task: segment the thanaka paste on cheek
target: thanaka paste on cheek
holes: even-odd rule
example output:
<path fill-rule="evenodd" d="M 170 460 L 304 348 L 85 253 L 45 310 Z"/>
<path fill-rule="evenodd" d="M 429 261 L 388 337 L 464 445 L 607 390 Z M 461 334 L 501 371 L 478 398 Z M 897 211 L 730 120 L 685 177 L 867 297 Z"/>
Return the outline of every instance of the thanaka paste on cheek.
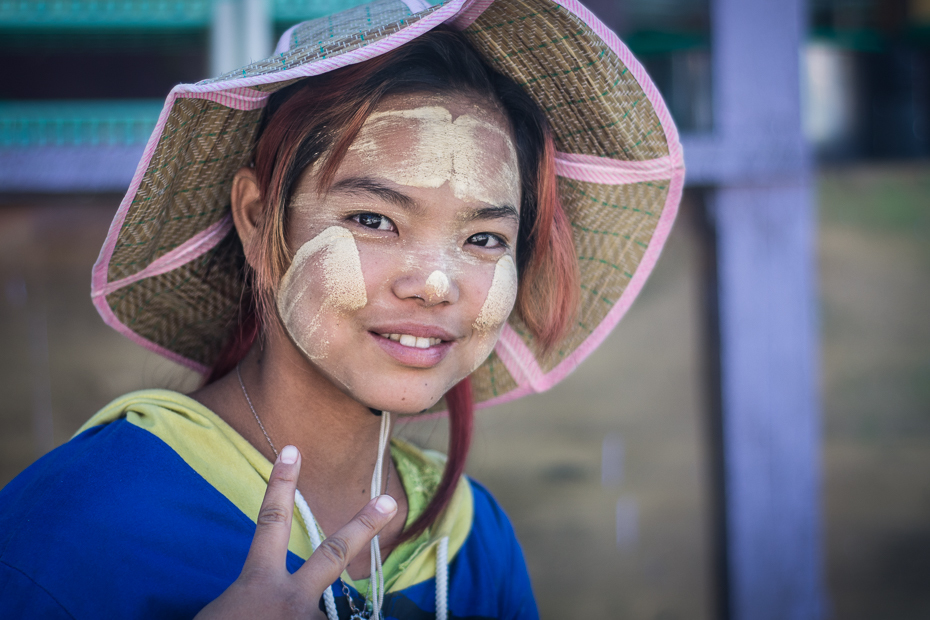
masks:
<path fill-rule="evenodd" d="M 327 344 L 326 334 L 316 334 L 321 322 L 321 316 L 325 311 L 349 312 L 363 308 L 367 303 L 365 282 L 358 250 L 352 233 L 343 227 L 331 226 L 299 248 L 281 282 L 277 297 L 278 309 L 283 323 L 293 341 L 310 360 L 325 357 Z M 321 305 L 314 300 L 318 287 L 323 287 L 324 293 Z M 311 260 L 319 254 L 320 261 Z"/>
<path fill-rule="evenodd" d="M 486 332 L 495 330 L 503 325 L 512 311 L 517 296 L 517 272 L 515 264 L 510 255 L 505 255 L 496 263 L 493 279 L 485 301 L 474 324 L 476 330 Z"/>
<path fill-rule="evenodd" d="M 473 326 L 477 333 L 478 344 L 476 357 L 473 371 L 484 362 L 493 349 L 497 341 L 497 335 L 512 312 L 516 299 L 518 287 L 518 282 L 516 265 L 510 255 L 505 255 L 496 263 L 493 279 L 485 301 Z"/>

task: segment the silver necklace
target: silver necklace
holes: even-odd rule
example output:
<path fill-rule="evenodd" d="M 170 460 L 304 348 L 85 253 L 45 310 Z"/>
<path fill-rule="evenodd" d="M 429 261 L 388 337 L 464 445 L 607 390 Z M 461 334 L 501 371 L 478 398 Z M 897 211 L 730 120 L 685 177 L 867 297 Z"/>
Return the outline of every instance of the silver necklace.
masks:
<path fill-rule="evenodd" d="M 265 428 L 250 398 L 243 381 L 240 369 L 241 362 L 236 365 L 237 376 L 242 392 L 251 411 L 255 420 L 276 457 L 278 456 L 278 452 L 273 442 Z M 387 470 L 384 492 L 386 495 L 388 493 L 391 470 L 390 465 Z"/>
<path fill-rule="evenodd" d="M 241 376 L 240 368 L 241 362 L 237 364 L 236 368 L 238 380 L 243 394 L 256 421 L 263 434 L 276 457 L 278 457 L 278 452 L 274 445 L 250 399 Z"/>
<path fill-rule="evenodd" d="M 376 614 L 380 617 L 380 610 L 376 611 L 369 598 L 374 578 L 373 574 L 366 591 L 362 610 L 357 609 L 346 583 L 340 578 L 343 593 L 346 597 L 350 610 L 350 620 L 369 620 Z M 278 451 L 263 424 L 250 398 L 241 376 L 241 362 L 236 365 L 237 377 L 244 397 L 257 423 L 277 459 Z M 389 486 L 391 469 L 389 464 L 383 493 L 387 495 Z M 379 566 L 380 564 L 380 548 L 376 549 L 378 536 L 372 542 L 372 551 L 373 555 L 377 552 Z M 308 528 L 317 526 L 314 524 L 305 524 Z M 335 612 L 327 608 L 328 616 L 330 611 Z"/>

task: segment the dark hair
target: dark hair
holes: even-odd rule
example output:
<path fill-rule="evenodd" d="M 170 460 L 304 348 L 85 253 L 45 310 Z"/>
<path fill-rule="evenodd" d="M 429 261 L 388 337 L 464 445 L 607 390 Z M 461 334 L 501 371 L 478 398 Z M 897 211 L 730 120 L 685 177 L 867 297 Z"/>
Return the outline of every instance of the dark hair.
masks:
<path fill-rule="evenodd" d="M 516 310 L 545 350 L 555 345 L 567 331 L 578 303 L 578 275 L 569 222 L 559 202 L 554 169 L 554 148 L 547 119 L 541 109 L 517 83 L 490 67 L 462 34 L 441 26 L 386 54 L 321 75 L 297 81 L 271 95 L 263 115 L 254 154 L 254 166 L 265 208 L 254 237 L 255 270 L 248 268 L 235 231 L 228 237 L 229 251 L 239 252 L 245 283 L 239 321 L 207 379 L 207 384 L 227 374 L 245 356 L 264 324 L 276 320 L 273 294 L 291 259 L 286 241 L 287 207 L 299 178 L 309 167 L 318 166 L 318 190 L 327 191 L 340 164 L 366 119 L 386 96 L 411 93 L 458 94 L 474 97 L 500 108 L 512 127 L 521 180 L 520 228 L 516 247 L 519 282 Z M 431 525 L 448 503 L 463 472 L 472 434 L 473 408 L 470 383 L 467 378 L 446 394 L 450 420 L 449 454 L 442 480 L 426 511 L 404 532 L 401 541 L 413 538 Z"/>

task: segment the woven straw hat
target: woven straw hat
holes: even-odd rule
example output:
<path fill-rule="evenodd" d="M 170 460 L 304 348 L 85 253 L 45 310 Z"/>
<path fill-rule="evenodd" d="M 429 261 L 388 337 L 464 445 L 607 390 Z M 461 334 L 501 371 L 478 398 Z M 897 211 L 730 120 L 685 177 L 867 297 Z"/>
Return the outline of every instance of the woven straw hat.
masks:
<path fill-rule="evenodd" d="M 471 375 L 476 404 L 489 405 L 550 388 L 576 367 L 606 336 L 630 306 L 656 262 L 676 214 L 684 179 L 683 156 L 677 132 L 665 105 L 645 71 L 619 39 L 576 0 L 450 0 L 432 7 L 424 0 L 381 0 L 296 26 L 285 32 L 273 56 L 222 76 L 191 85 L 178 85 L 170 93 L 127 193 L 120 206 L 93 271 L 92 298 L 105 322 L 141 345 L 203 373 L 212 365 L 237 315 L 241 284 L 234 264 L 216 264 L 215 248 L 232 227 L 228 204 L 233 173 L 249 162 L 262 109 L 271 93 L 298 78 L 316 75 L 383 54 L 443 23 L 462 31 L 490 64 L 522 85 L 549 116 L 557 149 L 556 165 L 562 201 L 572 224 L 581 277 L 581 307 L 574 328 L 552 352 L 543 356 L 519 318 L 512 315 L 491 357 Z"/>

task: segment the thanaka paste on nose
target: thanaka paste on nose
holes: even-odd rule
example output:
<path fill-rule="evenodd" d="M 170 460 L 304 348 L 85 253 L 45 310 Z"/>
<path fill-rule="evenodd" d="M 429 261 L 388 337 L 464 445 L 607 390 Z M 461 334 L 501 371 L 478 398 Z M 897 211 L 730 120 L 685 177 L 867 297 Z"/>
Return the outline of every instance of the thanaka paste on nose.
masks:
<path fill-rule="evenodd" d="M 449 293 L 451 289 L 451 284 L 450 280 L 446 274 L 440 270 L 436 270 L 428 276 L 425 285 L 425 292 L 428 302 L 436 302 L 445 298 Z"/>

